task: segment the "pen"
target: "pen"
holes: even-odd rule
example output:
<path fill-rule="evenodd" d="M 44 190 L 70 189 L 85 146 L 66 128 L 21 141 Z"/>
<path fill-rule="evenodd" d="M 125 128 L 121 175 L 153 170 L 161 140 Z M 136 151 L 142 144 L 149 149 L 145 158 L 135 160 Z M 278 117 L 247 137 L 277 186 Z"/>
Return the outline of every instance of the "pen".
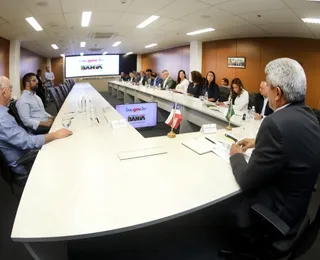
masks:
<path fill-rule="evenodd" d="M 97 122 L 100 123 L 98 118 L 96 118 Z"/>
<path fill-rule="evenodd" d="M 204 138 L 206 139 L 214 144 L 217 144 L 215 142 L 210 139 L 206 137 Z"/>

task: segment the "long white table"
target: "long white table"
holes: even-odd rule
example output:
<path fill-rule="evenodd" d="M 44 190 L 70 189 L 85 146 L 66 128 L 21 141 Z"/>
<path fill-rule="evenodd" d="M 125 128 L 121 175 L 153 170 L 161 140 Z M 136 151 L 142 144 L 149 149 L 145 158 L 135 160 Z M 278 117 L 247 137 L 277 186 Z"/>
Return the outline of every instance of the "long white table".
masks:
<path fill-rule="evenodd" d="M 230 164 L 222 160 L 212 152 L 201 156 L 181 145 L 182 141 L 193 136 L 202 136 L 200 132 L 177 135 L 176 139 L 170 139 L 165 136 L 145 139 L 130 125 L 120 129 L 112 129 L 110 121 L 122 118 L 97 91 L 89 83 L 78 83 L 72 89 L 55 120 L 52 131 L 62 128 L 62 118 L 69 112 L 75 112 L 70 129 L 75 134 L 65 139 L 57 140 L 44 146 L 37 157 L 24 190 L 16 216 L 12 232 L 12 240 L 23 243 L 35 259 L 67 259 L 66 246 L 67 240 L 93 237 L 121 232 L 157 223 L 181 216 L 216 203 L 241 191 L 233 176 Z M 120 161 L 116 153 L 120 152 L 153 147 L 164 147 L 166 154 L 128 160 Z M 79 113 L 78 103 L 82 96 L 88 96 L 95 107 L 100 123 L 90 124 L 84 113 Z M 217 134 L 211 134 L 216 138 L 223 136 L 225 130 L 219 130 Z M 254 134 L 257 126 L 251 124 L 246 127 Z M 241 132 L 241 127 L 233 130 Z"/>
<path fill-rule="evenodd" d="M 182 111 L 183 119 L 180 126 L 180 133 L 186 133 L 195 131 L 204 124 L 216 123 L 218 129 L 224 129 L 228 124 L 224 113 L 222 112 L 223 108 L 219 111 L 210 109 L 199 100 L 200 99 L 169 91 L 159 90 L 153 87 L 148 88 L 145 86 L 140 86 L 132 85 L 131 82 L 110 81 L 108 84 L 108 92 L 118 99 L 123 99 L 125 104 L 126 103 L 153 102 L 158 102 L 158 107 L 168 112 L 170 112 L 175 102 L 182 106 Z M 231 122 L 233 126 L 242 126 L 242 114 L 240 111 L 239 114 L 232 117 Z M 166 119 L 161 117 L 161 112 L 157 116 L 164 121 Z"/>

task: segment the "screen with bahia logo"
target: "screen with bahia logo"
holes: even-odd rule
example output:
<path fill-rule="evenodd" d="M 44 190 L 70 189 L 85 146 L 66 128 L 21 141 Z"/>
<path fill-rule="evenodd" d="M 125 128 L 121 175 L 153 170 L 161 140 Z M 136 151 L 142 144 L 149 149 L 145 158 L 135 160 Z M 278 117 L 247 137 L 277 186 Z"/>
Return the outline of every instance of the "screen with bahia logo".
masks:
<path fill-rule="evenodd" d="M 117 104 L 116 109 L 133 127 L 138 128 L 149 127 L 156 126 L 157 122 L 157 105 L 156 101 L 151 103 L 144 103 L 128 104 L 118 105 Z"/>
<path fill-rule="evenodd" d="M 119 55 L 91 55 L 89 56 L 75 56 L 65 57 L 65 72 L 67 78 L 74 77 L 83 77 L 96 76 L 115 75 L 119 75 Z"/>

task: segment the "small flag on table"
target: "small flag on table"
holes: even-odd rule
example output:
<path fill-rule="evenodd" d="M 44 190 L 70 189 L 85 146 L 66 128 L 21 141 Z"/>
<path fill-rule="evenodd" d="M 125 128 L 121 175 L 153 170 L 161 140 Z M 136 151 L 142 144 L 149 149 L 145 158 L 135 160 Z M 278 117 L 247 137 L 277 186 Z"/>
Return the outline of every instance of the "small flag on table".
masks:
<path fill-rule="evenodd" d="M 169 116 L 165 122 L 168 125 L 175 129 L 177 129 L 182 120 L 182 114 L 180 108 L 180 106 L 175 103 L 169 115 Z"/>
<path fill-rule="evenodd" d="M 225 118 L 226 118 L 229 124 L 228 123 L 227 130 L 231 130 L 232 128 L 230 124 L 231 117 L 235 114 L 235 112 L 233 108 L 232 100 L 230 100 L 229 105 L 229 107 Z"/>

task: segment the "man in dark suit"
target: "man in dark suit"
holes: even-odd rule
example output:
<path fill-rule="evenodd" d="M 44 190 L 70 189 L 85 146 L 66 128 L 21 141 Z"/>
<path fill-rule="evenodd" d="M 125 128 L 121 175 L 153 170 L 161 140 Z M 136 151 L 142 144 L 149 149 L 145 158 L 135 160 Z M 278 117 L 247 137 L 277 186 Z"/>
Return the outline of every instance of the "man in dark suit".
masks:
<path fill-rule="evenodd" d="M 255 118 L 256 120 L 260 120 L 269 115 L 273 113 L 273 111 L 270 107 L 269 105 L 269 101 L 267 95 L 267 93 L 270 88 L 267 84 L 267 82 L 266 81 L 262 81 L 259 89 L 260 94 L 257 94 L 254 100 L 255 112 L 256 110 Z"/>
<path fill-rule="evenodd" d="M 162 70 L 162 77 L 161 75 L 163 82 L 161 84 L 161 89 L 166 89 L 168 86 L 168 89 L 175 89 L 176 85 L 176 83 L 169 75 L 169 74 L 168 70 L 164 70 L 163 72 Z"/>
<path fill-rule="evenodd" d="M 256 139 L 245 139 L 236 144 L 232 145 L 230 152 L 230 160 L 235 178 L 246 198 L 239 209 L 239 226 L 248 227 L 252 225 L 249 212 L 252 204 L 259 203 L 263 205 L 282 219 L 293 229 L 299 227 L 306 214 L 310 198 L 320 170 L 320 127 L 314 114 L 310 108 L 304 104 L 306 89 L 306 77 L 303 69 L 297 61 L 286 58 L 282 58 L 270 62 L 265 68 L 267 83 L 270 88 L 267 94 L 270 106 L 275 112 L 264 119 L 260 127 Z M 243 154 L 248 148 L 255 148 L 248 163 L 246 161 Z"/>
<path fill-rule="evenodd" d="M 149 85 L 154 86 L 161 86 L 162 80 L 157 74 L 156 72 L 152 72 L 151 75 L 151 84 Z"/>

